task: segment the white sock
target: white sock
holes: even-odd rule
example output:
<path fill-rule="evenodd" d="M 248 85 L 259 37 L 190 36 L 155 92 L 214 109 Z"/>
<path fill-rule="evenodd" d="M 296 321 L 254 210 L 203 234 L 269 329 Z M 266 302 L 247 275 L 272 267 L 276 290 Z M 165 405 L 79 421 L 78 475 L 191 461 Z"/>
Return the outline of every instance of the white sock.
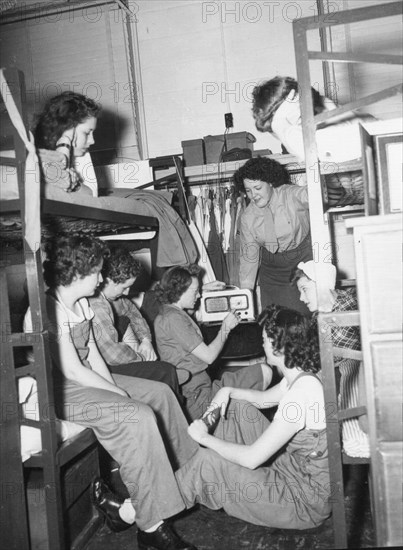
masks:
<path fill-rule="evenodd" d="M 157 530 L 159 526 L 163 524 L 163 521 L 161 521 L 159 522 L 150 528 L 146 530 L 144 531 L 148 533 L 149 533 L 153 532 Z"/>
<path fill-rule="evenodd" d="M 135 510 L 130 499 L 131 498 L 127 498 L 122 505 L 119 510 L 119 514 L 122 520 L 129 524 L 133 524 L 135 522 L 136 514 Z"/>

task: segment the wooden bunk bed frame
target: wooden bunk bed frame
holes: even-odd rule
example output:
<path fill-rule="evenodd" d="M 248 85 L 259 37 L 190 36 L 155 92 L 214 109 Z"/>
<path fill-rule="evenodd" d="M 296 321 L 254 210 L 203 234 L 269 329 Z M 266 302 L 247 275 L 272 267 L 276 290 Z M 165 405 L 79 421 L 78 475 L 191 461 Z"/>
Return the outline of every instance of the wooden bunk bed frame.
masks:
<path fill-rule="evenodd" d="M 376 539 L 379 546 L 395 544 L 399 537 L 397 527 L 399 519 L 385 526 L 385 501 L 389 500 L 386 494 L 387 488 L 381 488 L 382 482 L 387 486 L 387 481 L 380 481 L 378 477 L 383 477 L 382 462 L 385 458 L 380 456 L 377 447 L 377 416 L 386 413 L 376 410 L 378 397 L 375 392 L 371 371 L 372 367 L 368 350 L 363 354 L 357 351 L 334 348 L 328 337 L 330 325 L 335 323 L 339 326 L 361 326 L 363 350 L 365 346 L 367 322 L 365 318 L 367 307 L 360 311 L 320 313 L 318 319 L 322 369 L 326 407 L 327 435 L 328 440 L 330 479 L 332 487 L 332 507 L 335 543 L 335 548 L 347 548 L 349 536 L 345 510 L 343 464 L 369 463 L 371 475 L 371 505 L 375 523 Z M 328 250 L 325 245 L 332 242 L 330 227 L 332 214 L 354 209 L 361 211 L 363 216 L 372 214 L 370 204 L 327 209 L 327 191 L 319 160 L 315 136 L 317 126 L 333 116 L 371 104 L 402 93 L 403 85 L 399 84 L 351 102 L 329 112 L 314 115 L 311 91 L 310 60 L 321 60 L 323 64 L 328 62 L 402 64 L 402 56 L 372 53 L 315 51 L 309 51 L 307 33 L 316 29 L 322 32 L 329 27 L 393 16 L 402 16 L 401 1 L 337 12 L 337 17 L 330 17 L 326 13 L 293 21 L 294 43 L 298 83 L 300 88 L 302 124 L 305 154 L 305 165 L 311 167 L 306 172 L 310 205 L 310 219 L 312 242 L 318 243 L 316 264 L 319 312 L 326 301 L 326 285 L 322 286 L 321 265 L 327 261 Z M 344 410 L 338 408 L 338 392 L 335 373 L 334 356 L 363 360 L 367 397 L 367 406 Z M 371 459 L 349 457 L 342 451 L 341 424 L 345 419 L 356 417 L 368 413 Z M 363 301 L 365 282 L 362 266 L 357 263 L 357 273 L 361 275 L 361 281 L 357 276 L 358 296 Z M 391 279 L 392 289 L 394 282 L 385 268 L 385 280 Z M 342 172 L 350 169 L 341 164 L 338 171 Z M 362 161 L 352 168 L 363 170 Z M 317 181 L 316 174 L 320 174 L 321 186 Z M 346 285 L 355 284 L 355 281 L 344 281 Z M 369 218 L 377 223 L 376 216 Z M 359 221 L 352 221 L 352 228 Z M 355 248 L 360 245 L 356 238 Z"/>
<path fill-rule="evenodd" d="M 2 408 L 0 454 L 0 485 L 2 492 L 0 503 L 2 542 L 8 550 L 29 550 L 31 546 L 25 474 L 28 468 L 38 468 L 42 471 L 47 535 L 49 550 L 82 549 L 99 526 L 101 518 L 91 505 L 89 491 L 91 479 L 99 473 L 98 444 L 92 430 L 88 428 L 58 446 L 53 394 L 52 368 L 49 350 L 41 253 L 40 246 L 34 247 L 26 232 L 27 227 L 36 227 L 43 238 L 53 231 L 72 231 L 80 223 L 80 229 L 96 236 L 158 230 L 158 221 L 152 217 L 116 212 L 42 198 L 37 213 L 25 208 L 29 193 L 25 186 L 25 162 L 27 154 L 25 145 L 16 129 L 12 126 L 12 136 L 15 159 L 1 157 L 0 163 L 17 167 L 19 199 L 0 202 L 0 234 L 2 241 L 2 253 L 0 261 L 1 299 L 1 326 L 2 338 L 0 384 Z M 12 325 L 8 288 L 15 261 L 24 271 L 35 333 L 24 334 L 21 327 L 16 330 Z M 19 404 L 18 379 L 28 375 L 36 378 L 40 416 L 39 421 L 22 418 Z M 24 425 L 40 428 L 43 452 L 33 455 L 23 464 L 21 458 L 20 428 Z M 23 73 L 15 69 L 8 69 L 3 72 L 26 128 L 26 115 L 24 105 L 25 90 Z M 32 347 L 34 358 L 34 364 L 18 364 L 16 351 Z"/>

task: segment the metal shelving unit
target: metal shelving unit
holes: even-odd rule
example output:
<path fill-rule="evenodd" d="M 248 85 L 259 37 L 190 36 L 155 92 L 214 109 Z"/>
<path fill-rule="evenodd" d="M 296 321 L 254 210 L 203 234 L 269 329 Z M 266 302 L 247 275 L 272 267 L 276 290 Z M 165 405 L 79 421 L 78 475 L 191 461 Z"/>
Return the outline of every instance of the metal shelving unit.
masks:
<path fill-rule="evenodd" d="M 318 244 L 318 256 L 316 265 L 319 311 L 326 298 L 326 287 L 322 284 L 321 270 L 329 251 L 323 246 L 331 241 L 330 216 L 335 212 L 341 212 L 352 207 L 326 209 L 327 193 L 323 175 L 320 175 L 320 186 L 315 175 L 321 174 L 321 164 L 319 160 L 315 136 L 317 126 L 329 118 L 385 99 L 402 92 L 402 84 L 397 85 L 348 103 L 334 110 L 314 115 L 311 92 L 310 60 L 319 60 L 323 62 L 363 63 L 402 64 L 402 56 L 371 53 L 336 53 L 325 51 L 311 51 L 308 47 L 308 32 L 317 29 L 321 34 L 327 28 L 337 25 L 343 25 L 402 14 L 402 2 L 390 3 L 337 12 L 337 17 L 330 17 L 326 13 L 293 21 L 294 41 L 298 82 L 300 89 L 301 112 L 306 166 L 312 167 L 306 172 L 310 205 L 310 218 L 312 241 Z M 344 495 L 343 464 L 358 462 L 344 455 L 342 448 L 340 425 L 344 419 L 365 414 L 366 408 L 334 411 L 335 407 L 327 406 L 326 411 L 329 454 L 329 465 L 331 477 L 333 518 L 335 539 L 335 548 L 348 548 L 348 527 L 346 523 Z M 360 325 L 360 316 L 358 312 L 320 313 L 318 318 L 325 399 L 327 404 L 338 404 L 334 359 L 336 352 L 328 338 L 330 324 L 335 322 L 340 326 L 349 326 Z M 379 509 L 380 503 L 372 503 L 374 514 L 377 541 L 382 547 L 382 540 L 379 535 L 382 519 Z M 370 466 L 372 481 L 377 474 Z M 368 401 L 368 407 L 375 406 Z M 365 459 L 357 460 L 362 463 Z"/>

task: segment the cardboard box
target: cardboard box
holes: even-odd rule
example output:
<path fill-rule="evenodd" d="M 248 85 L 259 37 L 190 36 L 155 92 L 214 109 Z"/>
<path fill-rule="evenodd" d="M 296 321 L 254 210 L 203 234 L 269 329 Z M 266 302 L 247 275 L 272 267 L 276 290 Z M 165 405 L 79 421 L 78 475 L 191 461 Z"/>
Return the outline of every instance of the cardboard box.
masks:
<path fill-rule="evenodd" d="M 245 149 L 245 148 L 249 149 L 253 152 L 253 145 L 256 140 L 255 136 L 248 132 L 242 132 L 228 133 L 226 137 L 227 145 L 227 150 L 235 148 Z"/>
<path fill-rule="evenodd" d="M 212 163 L 216 163 L 220 162 L 224 146 L 224 135 L 222 134 L 220 135 L 213 135 L 205 136 L 204 139 L 206 159 L 206 164 Z"/>
<path fill-rule="evenodd" d="M 203 139 L 196 139 L 183 141 L 181 143 L 183 151 L 184 166 L 196 166 L 205 164 L 205 151 Z"/>
<path fill-rule="evenodd" d="M 224 151 L 224 139 L 226 143 L 226 150 L 228 151 L 235 148 L 244 149 L 249 149 L 253 152 L 253 143 L 257 140 L 250 132 L 243 132 L 227 133 L 224 138 L 224 134 L 204 137 L 206 157 L 206 163 L 217 163 L 222 160 L 221 156 Z"/>

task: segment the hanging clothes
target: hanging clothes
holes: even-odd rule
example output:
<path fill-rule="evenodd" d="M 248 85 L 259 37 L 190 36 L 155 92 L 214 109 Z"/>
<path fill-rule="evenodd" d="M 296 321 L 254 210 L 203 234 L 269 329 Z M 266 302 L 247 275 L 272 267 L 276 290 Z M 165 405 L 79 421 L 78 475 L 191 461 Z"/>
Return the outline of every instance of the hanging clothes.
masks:
<path fill-rule="evenodd" d="M 230 284 L 239 287 L 239 269 L 240 247 L 240 243 L 239 234 L 237 238 L 239 231 L 238 223 L 239 221 L 239 212 L 242 208 L 242 204 L 237 197 L 233 188 L 229 200 L 230 204 L 229 211 L 230 224 L 228 249 L 225 256 L 229 275 L 229 280 Z"/>
<path fill-rule="evenodd" d="M 229 282 L 229 276 L 221 241 L 217 229 L 217 225 L 215 213 L 216 207 L 211 197 L 210 199 L 209 215 L 210 221 L 210 230 L 207 243 L 207 250 L 217 279 L 228 284 Z"/>

